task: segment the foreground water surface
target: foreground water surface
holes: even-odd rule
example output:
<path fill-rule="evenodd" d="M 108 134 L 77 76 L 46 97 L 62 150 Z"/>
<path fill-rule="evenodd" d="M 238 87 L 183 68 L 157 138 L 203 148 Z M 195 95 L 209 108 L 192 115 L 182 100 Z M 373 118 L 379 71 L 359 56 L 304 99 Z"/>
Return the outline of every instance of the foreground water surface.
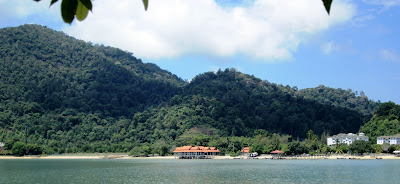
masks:
<path fill-rule="evenodd" d="M 0 183 L 85 183 L 89 184 L 94 183 L 190 183 L 307 183 L 398 183 L 400 180 L 400 160 L 161 160 L 140 159 L 134 160 L 42 160 L 0 160 Z"/>

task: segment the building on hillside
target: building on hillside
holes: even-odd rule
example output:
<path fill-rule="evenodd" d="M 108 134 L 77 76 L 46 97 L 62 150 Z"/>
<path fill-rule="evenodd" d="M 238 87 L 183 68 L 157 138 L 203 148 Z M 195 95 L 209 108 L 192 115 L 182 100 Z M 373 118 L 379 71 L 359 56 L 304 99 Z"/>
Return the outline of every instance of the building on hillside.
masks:
<path fill-rule="evenodd" d="M 365 133 L 360 133 L 357 135 L 358 134 L 349 133 L 347 134 L 341 133 L 339 134 L 331 136 L 333 137 L 328 137 L 327 140 L 327 145 L 329 146 L 337 144 L 344 143 L 348 145 L 352 144 L 355 140 L 360 140 L 369 141 L 369 137 L 364 134 Z"/>
<path fill-rule="evenodd" d="M 212 147 L 194 146 L 184 146 L 182 147 L 177 147 L 173 152 L 175 157 L 179 159 L 204 159 L 211 158 L 214 156 L 219 155 L 219 151 L 216 147 Z"/>
<path fill-rule="evenodd" d="M 400 144 L 400 134 L 396 134 L 398 135 L 390 136 L 383 136 L 377 137 L 377 144 L 380 144 L 381 145 L 385 143 L 392 145 L 396 145 Z"/>

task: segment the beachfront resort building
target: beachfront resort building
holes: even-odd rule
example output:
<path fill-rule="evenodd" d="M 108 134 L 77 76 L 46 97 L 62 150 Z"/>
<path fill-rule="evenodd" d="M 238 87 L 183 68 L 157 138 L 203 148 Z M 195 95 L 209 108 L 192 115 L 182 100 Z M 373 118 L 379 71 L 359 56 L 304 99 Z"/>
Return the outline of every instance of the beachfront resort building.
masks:
<path fill-rule="evenodd" d="M 369 137 L 364 134 L 365 133 L 360 133 L 357 135 L 358 134 L 349 133 L 347 134 L 341 133 L 339 134 L 331 136 L 333 137 L 328 137 L 327 140 L 327 145 L 329 146 L 337 144 L 344 143 L 348 145 L 352 144 L 355 140 L 360 140 L 369 141 Z"/>
<path fill-rule="evenodd" d="M 383 136 L 377 137 L 377 144 L 380 144 L 381 145 L 385 143 L 392 145 L 395 145 L 400 144 L 400 134 L 396 134 L 398 135 L 390 136 Z"/>
<path fill-rule="evenodd" d="M 182 147 L 177 147 L 173 152 L 175 157 L 179 159 L 202 159 L 211 158 L 214 156 L 219 155 L 219 151 L 216 147 L 212 147 L 194 146 L 184 146 Z"/>

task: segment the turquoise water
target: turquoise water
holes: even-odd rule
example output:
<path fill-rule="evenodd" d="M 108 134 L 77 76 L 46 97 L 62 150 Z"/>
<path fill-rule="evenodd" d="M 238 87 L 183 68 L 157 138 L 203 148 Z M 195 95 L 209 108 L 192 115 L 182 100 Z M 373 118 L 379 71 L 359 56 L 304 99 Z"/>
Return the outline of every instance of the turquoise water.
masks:
<path fill-rule="evenodd" d="M 150 183 L 263 183 L 388 183 L 390 184 L 399 183 L 400 179 L 400 160 L 0 160 L 0 183 L 72 183 Z"/>

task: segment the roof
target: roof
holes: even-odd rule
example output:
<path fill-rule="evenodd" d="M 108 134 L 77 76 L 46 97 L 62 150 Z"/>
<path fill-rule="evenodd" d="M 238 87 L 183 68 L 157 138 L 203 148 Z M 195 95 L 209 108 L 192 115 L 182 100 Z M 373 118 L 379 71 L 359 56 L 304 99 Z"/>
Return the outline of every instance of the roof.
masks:
<path fill-rule="evenodd" d="M 219 152 L 219 151 L 216 147 L 212 147 L 196 146 L 185 146 L 181 147 L 177 147 L 173 152 L 175 153 L 179 153 L 196 152 L 201 152 L 208 153 L 215 152 Z"/>
<path fill-rule="evenodd" d="M 367 135 L 366 137 L 364 133 L 360 133 L 359 135 L 352 133 L 344 134 L 346 133 L 339 133 L 341 134 L 334 135 L 330 137 L 327 138 L 331 138 L 335 139 L 344 138 L 370 138 L 368 137 Z"/>
<path fill-rule="evenodd" d="M 269 153 L 277 154 L 279 153 L 283 153 L 285 152 L 278 150 L 276 150 Z"/>
<path fill-rule="evenodd" d="M 249 153 L 250 152 L 250 148 L 249 147 L 245 147 L 240 151 L 243 153 Z"/>
<path fill-rule="evenodd" d="M 400 138 L 400 134 L 396 134 L 398 135 L 388 136 L 380 136 L 377 138 L 382 138 L 386 139 L 391 138 Z"/>

